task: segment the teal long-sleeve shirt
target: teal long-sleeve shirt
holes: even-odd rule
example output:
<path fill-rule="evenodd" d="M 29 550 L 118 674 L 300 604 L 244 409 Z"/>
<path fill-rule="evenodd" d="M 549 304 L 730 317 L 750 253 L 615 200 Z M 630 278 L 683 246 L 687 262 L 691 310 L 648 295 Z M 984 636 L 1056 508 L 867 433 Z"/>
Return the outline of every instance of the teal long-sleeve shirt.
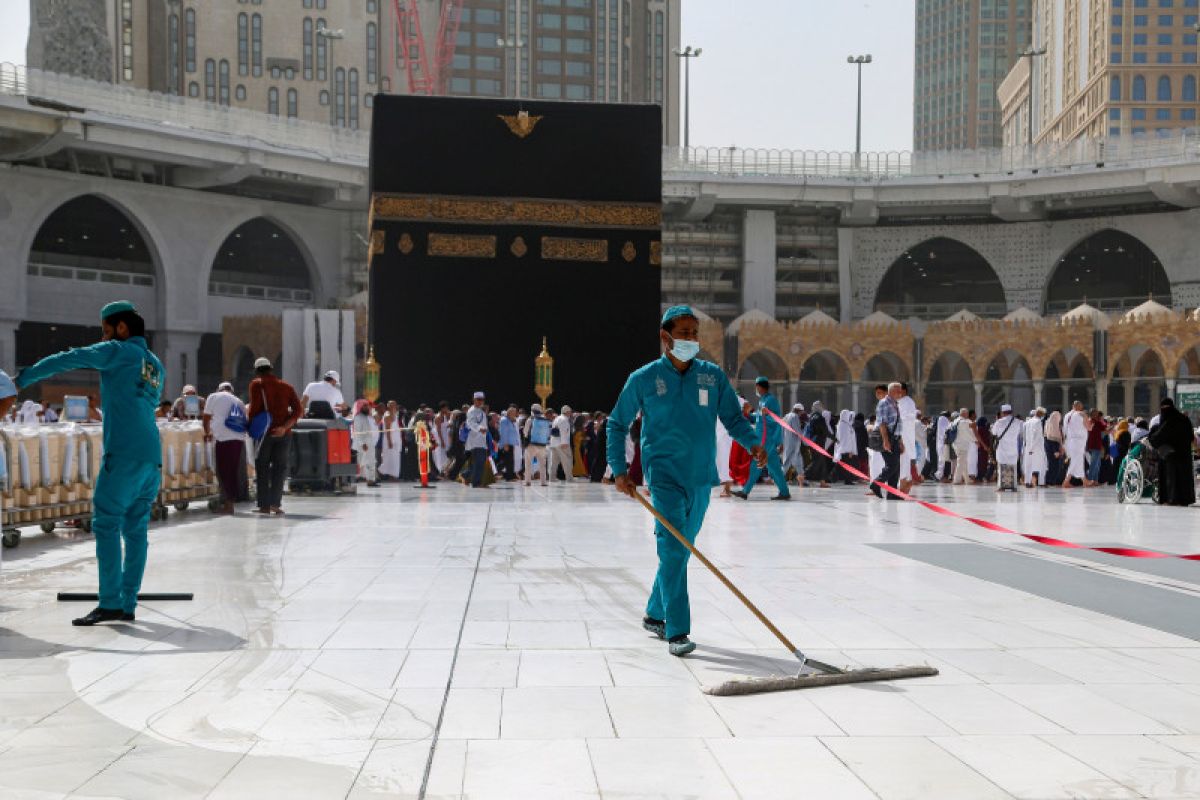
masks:
<path fill-rule="evenodd" d="M 743 416 L 736 393 L 723 372 L 715 364 L 697 359 L 681 374 L 665 355 L 630 374 L 607 423 L 607 458 L 615 476 L 626 474 L 625 442 L 627 434 L 638 413 L 642 412 L 641 445 L 641 462 L 648 484 L 672 484 L 685 489 L 708 487 L 717 484 L 715 426 L 718 416 L 734 440 L 748 449 L 760 444 L 753 427 Z"/>
<path fill-rule="evenodd" d="M 775 448 L 782 444 L 782 430 L 778 422 L 769 415 L 760 411 L 758 424 L 756 431 L 759 443 L 768 448 Z M 770 411 L 782 419 L 781 407 L 778 399 L 769 392 L 760 398 L 759 407 Z"/>
<path fill-rule="evenodd" d="M 71 349 L 45 358 L 20 372 L 16 379 L 17 385 L 22 388 L 60 373 L 77 369 L 92 369 L 99 371 L 103 414 L 103 444 L 105 454 L 152 464 L 161 464 L 161 445 L 154 412 L 160 400 L 165 373 L 161 362 L 149 349 L 144 337 L 131 337 L 123 341 L 109 340 L 87 347 Z"/>

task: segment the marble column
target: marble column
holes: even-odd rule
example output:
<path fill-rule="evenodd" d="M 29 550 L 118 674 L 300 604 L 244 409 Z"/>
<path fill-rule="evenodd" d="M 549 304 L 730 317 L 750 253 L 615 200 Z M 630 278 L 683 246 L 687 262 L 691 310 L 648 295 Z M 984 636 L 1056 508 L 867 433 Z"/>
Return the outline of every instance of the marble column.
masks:
<path fill-rule="evenodd" d="M 166 399 L 177 397 L 185 384 L 195 384 L 198 376 L 198 357 L 201 335 L 197 332 L 173 331 L 155 331 L 153 345 L 156 353 L 162 362 L 166 372 L 166 380 L 162 395 Z"/>
<path fill-rule="evenodd" d="M 1044 381 L 1033 381 L 1034 395 L 1034 407 L 1042 407 L 1043 403 L 1043 394 L 1045 386 Z"/>
<path fill-rule="evenodd" d="M 1095 390 L 1096 398 L 1093 407 L 1102 410 L 1107 414 L 1110 410 L 1107 408 L 1108 402 L 1108 390 L 1109 380 L 1101 378 L 1095 380 Z"/>
<path fill-rule="evenodd" d="M 1167 394 L 1168 397 L 1174 398 L 1178 382 L 1177 378 L 1172 377 L 1165 379 Z M 1157 402 L 1155 398 L 1151 398 L 1152 407 L 1154 412 L 1157 413 Z"/>
<path fill-rule="evenodd" d="M 1123 416 L 1132 416 L 1136 413 L 1134 407 L 1135 401 L 1135 393 L 1136 381 L 1132 379 L 1122 381 L 1124 393 L 1124 403 Z"/>
<path fill-rule="evenodd" d="M 15 376 L 17 367 L 16 358 L 16 332 L 20 322 L 16 320 L 0 319 L 0 368 L 9 372 L 10 376 Z"/>
<path fill-rule="evenodd" d="M 981 416 L 983 413 L 983 394 L 984 384 L 980 382 L 976 382 L 973 384 L 974 388 L 974 408 L 977 416 Z"/>

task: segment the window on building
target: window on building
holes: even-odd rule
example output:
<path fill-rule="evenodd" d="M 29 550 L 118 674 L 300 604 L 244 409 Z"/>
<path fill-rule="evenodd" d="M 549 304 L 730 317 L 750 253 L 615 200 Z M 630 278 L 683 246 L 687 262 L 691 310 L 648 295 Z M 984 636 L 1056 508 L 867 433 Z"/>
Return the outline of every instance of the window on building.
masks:
<path fill-rule="evenodd" d="M 252 41 L 251 54 L 252 69 L 254 77 L 261 77 L 263 66 L 263 31 L 262 16 L 256 13 L 252 16 L 251 23 L 251 37 Z"/>
<path fill-rule="evenodd" d="M 187 72 L 191 73 L 196 71 L 196 25 L 195 10 L 189 7 L 185 12 L 185 68 Z"/>
<path fill-rule="evenodd" d="M 1145 76 L 1139 75 L 1135 75 L 1132 82 L 1131 97 L 1132 101 L 1145 101 L 1147 96 Z"/>
<path fill-rule="evenodd" d="M 246 101 L 247 93 L 246 88 L 243 84 L 238 84 L 235 89 L 235 97 L 237 101 L 242 102 Z"/>
<path fill-rule="evenodd" d="M 592 43 L 590 39 L 574 38 L 566 38 L 566 52 L 573 54 L 587 54 L 592 52 Z"/>
<path fill-rule="evenodd" d="M 1161 27 L 1174 27 L 1174 17 L 1171 15 L 1158 15 L 1158 25 Z"/>
<path fill-rule="evenodd" d="M 654 56 L 654 93 L 653 98 L 654 102 L 662 103 L 664 99 L 665 55 L 664 49 L 665 19 L 663 11 L 656 11 L 655 16 L 653 58 Z"/>
<path fill-rule="evenodd" d="M 306 17 L 303 21 L 302 37 L 303 53 L 303 74 L 305 80 L 313 80 L 313 23 L 311 17 Z"/>
<path fill-rule="evenodd" d="M 557 53 L 562 51 L 562 43 L 560 37 L 542 36 L 537 37 L 537 49 L 542 52 Z"/>
<path fill-rule="evenodd" d="M 1117 46 L 1122 45 L 1122 34 L 1118 33 L 1113 33 L 1111 36 L 1111 44 Z"/>
<path fill-rule="evenodd" d="M 562 72 L 562 61 L 555 59 L 538 59 L 537 64 L 537 70 L 539 74 L 548 75 L 560 75 Z"/>
<path fill-rule="evenodd" d="M 328 90 L 323 89 L 319 93 L 318 97 L 320 106 L 328 106 L 330 103 L 330 98 Z"/>
<path fill-rule="evenodd" d="M 238 14 L 237 22 L 238 52 L 238 74 L 242 76 L 248 75 L 249 67 L 249 15 L 243 12 Z"/>
<path fill-rule="evenodd" d="M 200 92 L 200 88 L 198 83 L 193 81 L 189 83 L 188 88 L 188 96 L 194 98 L 199 97 Z"/>
<path fill-rule="evenodd" d="M 1121 117 L 1121 108 L 1109 108 L 1109 120 L 1119 120 Z"/>
<path fill-rule="evenodd" d="M 1197 78 L 1193 75 L 1187 75 L 1183 78 L 1181 90 L 1181 100 L 1188 102 L 1195 102 L 1197 99 Z"/>
<path fill-rule="evenodd" d="M 1122 63 L 1122 54 L 1118 52 L 1112 52 L 1110 55 L 1110 63 L 1117 64 Z"/>
<path fill-rule="evenodd" d="M 322 10 L 326 9 L 326 4 L 327 6 L 326 0 L 316 0 L 316 8 Z"/>
<path fill-rule="evenodd" d="M 452 77 L 450 83 L 450 91 L 455 94 L 466 95 L 470 94 L 471 90 L 471 79 L 463 77 Z"/>
<path fill-rule="evenodd" d="M 474 90 L 477 95 L 488 96 L 499 96 L 502 92 L 502 84 L 500 80 L 496 79 L 476 79 L 474 83 Z"/>
<path fill-rule="evenodd" d="M 378 28 L 375 22 L 370 22 L 367 24 L 366 35 L 367 39 L 366 44 L 366 62 L 367 84 L 374 85 L 377 79 L 378 67 Z"/>
<path fill-rule="evenodd" d="M 216 63 L 214 59 L 207 59 L 204 64 L 205 80 L 205 99 L 210 102 L 216 102 Z"/>
<path fill-rule="evenodd" d="M 168 18 L 168 47 L 169 79 L 168 94 L 179 94 L 182 90 L 180 81 L 179 62 L 180 58 L 179 47 L 179 16 L 175 13 L 171 13 Z"/>
<path fill-rule="evenodd" d="M 498 56 L 475 56 L 474 61 L 475 69 L 479 71 L 492 72 L 500 71 L 502 67 L 501 58 Z"/>
<path fill-rule="evenodd" d="M 334 72 L 334 94 L 333 119 L 334 124 L 341 127 L 345 127 L 346 123 L 346 69 L 339 67 Z"/>
<path fill-rule="evenodd" d="M 364 95 L 363 101 L 364 107 L 369 108 L 373 108 L 373 99 L 374 95 L 370 93 Z"/>
<path fill-rule="evenodd" d="M 590 77 L 592 74 L 592 64 L 588 62 L 578 61 L 567 61 L 565 73 L 569 76 L 576 77 Z"/>
<path fill-rule="evenodd" d="M 1173 63 L 1173 53 L 1169 52 L 1160 52 L 1156 54 L 1156 63 L 1163 64 L 1168 64 Z"/>
<path fill-rule="evenodd" d="M 132 81 L 134 76 L 133 41 L 134 37 L 133 14 L 133 0 L 121 0 L 121 18 L 120 22 L 121 50 L 121 60 L 122 78 L 126 81 Z"/>
<path fill-rule="evenodd" d="M 222 59 L 219 64 L 219 103 L 226 106 L 230 105 L 230 64 L 228 60 Z"/>
<path fill-rule="evenodd" d="M 1189 64 L 1193 64 L 1197 63 L 1197 54 L 1194 50 L 1190 52 L 1185 52 L 1181 54 L 1181 63 Z"/>
<path fill-rule="evenodd" d="M 486 25 L 497 26 L 501 24 L 501 12 L 497 9 L 485 9 L 481 8 L 474 11 L 474 20 L 476 25 Z"/>
<path fill-rule="evenodd" d="M 1138 64 L 1143 64 L 1148 63 L 1147 54 L 1146 52 L 1133 52 L 1133 63 Z"/>
<path fill-rule="evenodd" d="M 1196 108 L 1184 108 L 1180 110 L 1180 119 L 1183 121 L 1195 121 L 1197 117 L 1196 114 Z"/>
<path fill-rule="evenodd" d="M 355 68 L 351 68 L 348 73 L 348 85 L 347 94 L 349 105 L 349 128 L 357 130 L 359 126 L 359 71 Z"/>
<path fill-rule="evenodd" d="M 572 14 L 565 17 L 567 31 L 575 31 L 586 32 L 591 30 L 592 24 L 592 18 L 580 15 Z"/>
<path fill-rule="evenodd" d="M 313 8 L 313 0 L 303 0 L 303 8 L 308 9 Z"/>
<path fill-rule="evenodd" d="M 328 80 L 327 65 L 327 53 L 328 43 L 324 36 L 318 34 L 314 34 L 316 38 L 315 44 L 316 56 L 316 79 L 321 82 Z M 327 27 L 325 19 L 319 17 L 316 22 L 316 30 L 319 31 Z"/>
<path fill-rule="evenodd" d="M 1171 81 L 1169 76 L 1163 75 L 1158 80 L 1157 84 L 1156 99 L 1161 102 L 1170 102 L 1172 99 L 1172 90 Z"/>
<path fill-rule="evenodd" d="M 591 86 L 582 84 L 568 84 L 566 87 L 566 98 L 570 100 L 588 100 L 592 99 L 592 93 Z"/>
<path fill-rule="evenodd" d="M 1121 27 L 1123 24 L 1123 15 L 1115 14 L 1117 15 L 1112 15 L 1111 21 L 1112 27 Z"/>
<path fill-rule="evenodd" d="M 591 8 L 592 4 L 592 0 L 566 0 L 566 6 L 569 8 L 583 8 L 581 9 Z"/>
<path fill-rule="evenodd" d="M 554 13 L 539 13 L 536 17 L 537 27 L 558 29 L 562 27 L 562 18 L 560 14 Z"/>
<path fill-rule="evenodd" d="M 1146 108 L 1133 108 L 1131 111 L 1131 119 L 1140 121 L 1146 119 Z"/>
<path fill-rule="evenodd" d="M 1148 15 L 1134 15 L 1134 27 L 1146 27 L 1148 24 Z"/>
<path fill-rule="evenodd" d="M 1146 46 L 1148 43 L 1148 34 L 1142 33 L 1135 33 L 1133 36 L 1133 42 L 1134 46 Z"/>
<path fill-rule="evenodd" d="M 1160 108 L 1155 110 L 1155 119 L 1158 121 L 1169 121 L 1171 118 L 1171 109 L 1167 108 Z"/>
<path fill-rule="evenodd" d="M 279 90 L 275 87 L 270 87 L 268 91 L 268 114 L 279 116 Z"/>
<path fill-rule="evenodd" d="M 1163 46 L 1169 46 L 1173 44 L 1173 35 L 1168 33 L 1166 34 L 1162 34 L 1160 33 L 1157 37 L 1157 41 L 1158 45 Z"/>
<path fill-rule="evenodd" d="M 289 88 L 287 92 L 287 114 L 288 118 L 296 118 L 298 115 L 298 91 L 294 88 Z"/>
<path fill-rule="evenodd" d="M 470 55 L 465 53 L 455 53 L 452 63 L 452 69 L 466 71 L 471 69 L 472 60 Z"/>
<path fill-rule="evenodd" d="M 562 94 L 562 86 L 558 83 L 537 83 L 537 93 L 538 97 L 549 98 L 561 98 Z"/>
<path fill-rule="evenodd" d="M 1109 95 L 1111 101 L 1117 101 L 1121 100 L 1121 80 L 1119 76 L 1113 76 L 1110 80 L 1110 91 Z"/>

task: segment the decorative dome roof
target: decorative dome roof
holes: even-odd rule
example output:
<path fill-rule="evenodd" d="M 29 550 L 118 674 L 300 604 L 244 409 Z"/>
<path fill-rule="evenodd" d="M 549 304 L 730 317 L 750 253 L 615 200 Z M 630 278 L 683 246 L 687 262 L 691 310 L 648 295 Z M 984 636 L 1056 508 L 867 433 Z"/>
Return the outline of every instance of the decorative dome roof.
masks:
<path fill-rule="evenodd" d="M 964 308 L 947 318 L 946 322 L 970 322 L 977 321 L 981 318 L 977 315 Z"/>
<path fill-rule="evenodd" d="M 1003 317 L 1004 321 L 1015 322 L 1040 322 L 1042 318 L 1037 313 L 1025 306 L 1021 306 Z"/>
<path fill-rule="evenodd" d="M 712 317 L 704 312 L 700 309 L 692 305 L 692 310 L 697 320 L 702 322 L 707 321 L 712 321 Z"/>
<path fill-rule="evenodd" d="M 839 322 L 819 308 L 802 317 L 799 321 L 801 324 L 816 325 L 835 325 Z"/>
<path fill-rule="evenodd" d="M 877 310 L 860 321 L 859 325 L 892 325 L 897 324 L 897 320 L 884 312 Z"/>
<path fill-rule="evenodd" d="M 1098 329 L 1107 329 L 1111 323 L 1110 318 L 1100 310 L 1085 302 L 1066 313 L 1061 317 L 1062 321 L 1068 323 L 1084 321 L 1088 322 Z"/>
<path fill-rule="evenodd" d="M 742 314 L 733 320 L 726 329 L 726 334 L 731 335 L 736 335 L 745 324 L 773 324 L 777 321 L 772 317 L 759 309 L 752 309 Z"/>
<path fill-rule="evenodd" d="M 1175 316 L 1174 312 L 1169 308 L 1159 303 L 1152 298 L 1125 313 L 1121 318 L 1125 321 L 1133 321 L 1144 318 L 1156 319 L 1165 317 L 1169 318 Z"/>

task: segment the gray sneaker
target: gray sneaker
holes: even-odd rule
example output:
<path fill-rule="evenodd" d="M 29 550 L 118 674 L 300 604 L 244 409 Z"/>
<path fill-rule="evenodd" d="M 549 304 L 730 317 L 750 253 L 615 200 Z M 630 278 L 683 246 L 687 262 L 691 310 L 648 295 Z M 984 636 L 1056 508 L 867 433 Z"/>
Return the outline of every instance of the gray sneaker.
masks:
<path fill-rule="evenodd" d="M 642 624 L 644 629 L 656 635 L 661 640 L 666 640 L 665 629 L 665 621 L 653 619 L 647 616 L 643 620 Z"/>
<path fill-rule="evenodd" d="M 673 637 L 669 643 L 669 650 L 670 654 L 679 657 L 685 656 L 696 649 L 696 645 L 685 635 Z"/>

